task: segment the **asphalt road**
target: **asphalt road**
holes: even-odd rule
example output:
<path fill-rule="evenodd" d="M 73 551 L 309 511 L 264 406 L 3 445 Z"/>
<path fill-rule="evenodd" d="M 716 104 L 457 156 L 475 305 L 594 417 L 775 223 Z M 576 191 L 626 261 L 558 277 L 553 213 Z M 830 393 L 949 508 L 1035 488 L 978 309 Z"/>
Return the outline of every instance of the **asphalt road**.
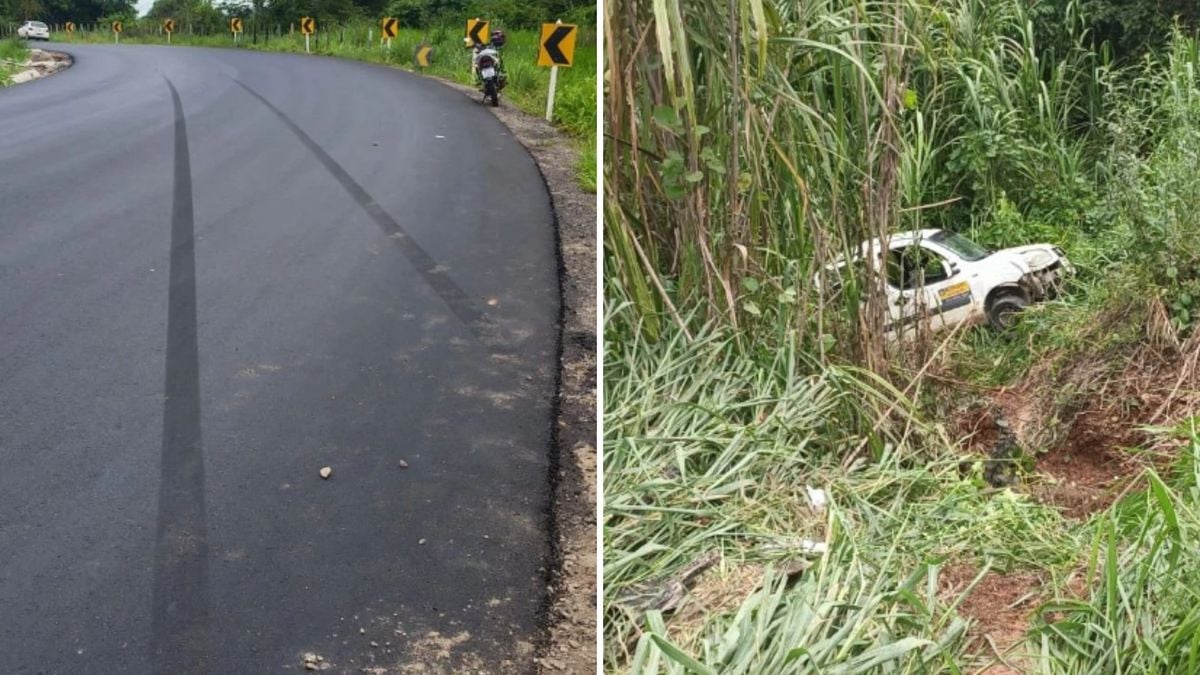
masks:
<path fill-rule="evenodd" d="M 0 90 L 0 673 L 259 673 L 303 670 L 303 653 L 318 653 L 333 672 L 380 666 L 390 672 L 524 672 L 530 669 L 545 590 L 549 452 L 557 341 L 558 295 L 553 218 L 547 192 L 530 157 L 482 105 L 435 82 L 393 69 L 319 57 L 175 47 L 57 45 L 77 58 L 74 67 L 43 80 Z"/>

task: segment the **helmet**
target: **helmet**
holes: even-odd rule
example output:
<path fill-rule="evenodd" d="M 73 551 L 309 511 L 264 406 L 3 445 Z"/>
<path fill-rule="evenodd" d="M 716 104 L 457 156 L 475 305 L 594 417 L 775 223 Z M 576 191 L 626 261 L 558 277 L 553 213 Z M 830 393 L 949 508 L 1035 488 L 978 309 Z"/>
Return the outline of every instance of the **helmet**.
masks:
<path fill-rule="evenodd" d="M 496 30 L 491 33 L 491 38 L 490 43 L 496 47 L 503 47 L 506 41 L 506 37 L 504 32 L 500 30 Z"/>

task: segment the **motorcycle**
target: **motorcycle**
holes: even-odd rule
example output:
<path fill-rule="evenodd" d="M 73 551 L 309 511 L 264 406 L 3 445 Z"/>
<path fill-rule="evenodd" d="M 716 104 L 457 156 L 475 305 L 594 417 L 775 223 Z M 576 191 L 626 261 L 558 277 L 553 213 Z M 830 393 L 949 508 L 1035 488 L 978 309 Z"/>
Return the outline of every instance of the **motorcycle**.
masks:
<path fill-rule="evenodd" d="M 503 39 L 497 40 L 494 36 L 492 41 L 488 44 L 479 44 L 474 46 L 474 52 L 472 61 L 477 83 L 483 96 L 485 104 L 490 99 L 493 107 L 497 107 L 499 103 L 499 96 L 506 83 L 506 76 L 501 67 L 500 48 L 503 44 Z"/>

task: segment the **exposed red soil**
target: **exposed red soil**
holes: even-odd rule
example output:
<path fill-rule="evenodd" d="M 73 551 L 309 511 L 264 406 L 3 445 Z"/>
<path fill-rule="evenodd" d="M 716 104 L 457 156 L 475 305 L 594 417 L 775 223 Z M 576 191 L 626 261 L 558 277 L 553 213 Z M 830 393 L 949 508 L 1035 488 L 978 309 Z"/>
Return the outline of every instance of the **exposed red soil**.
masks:
<path fill-rule="evenodd" d="M 1068 518 L 1083 519 L 1110 506 L 1130 485 L 1143 465 L 1124 452 L 1125 448 L 1144 446 L 1150 438 L 1139 427 L 1139 417 L 1145 417 L 1145 406 L 1124 404 L 1125 409 L 1117 409 L 1113 406 L 1085 410 L 1072 416 L 1068 421 L 1065 437 L 1049 451 L 1038 455 L 1034 462 L 1036 475 L 1024 477 L 1025 490 L 1041 503 L 1057 508 Z M 985 404 L 978 405 L 957 416 L 955 429 L 969 454 L 986 458 L 1000 438 L 1000 428 L 996 425 L 997 414 L 1006 420 L 1026 451 L 1037 445 L 1037 416 L 1044 414 L 1046 403 L 1044 395 L 1028 390 L 1005 389 L 998 392 Z"/>
<path fill-rule="evenodd" d="M 1004 574 L 989 572 L 963 601 L 958 610 L 961 615 L 972 620 L 968 633 L 969 649 L 975 653 L 995 656 L 1000 662 L 988 666 L 977 672 L 989 675 L 1005 675 L 1024 672 L 1016 669 L 1022 661 L 1022 655 L 1007 653 L 1021 641 L 1029 627 L 1031 615 L 1043 598 L 1039 595 L 1045 581 L 1042 574 L 1026 571 Z M 960 564 L 944 568 L 939 575 L 939 589 L 944 600 L 949 602 L 957 599 L 980 571 L 972 565 Z"/>
<path fill-rule="evenodd" d="M 1059 508 L 1069 518 L 1082 519 L 1107 508 L 1128 488 L 1140 468 L 1126 455 L 1119 454 L 1119 449 L 1138 445 L 1145 440 L 1142 434 L 1131 428 L 1128 421 L 1115 416 L 1107 416 L 1102 412 L 1086 412 L 1077 417 L 1063 446 L 1039 457 L 1036 464 L 1038 471 L 1051 477 L 1053 481 L 1033 486 L 1031 493 L 1043 503 Z"/>

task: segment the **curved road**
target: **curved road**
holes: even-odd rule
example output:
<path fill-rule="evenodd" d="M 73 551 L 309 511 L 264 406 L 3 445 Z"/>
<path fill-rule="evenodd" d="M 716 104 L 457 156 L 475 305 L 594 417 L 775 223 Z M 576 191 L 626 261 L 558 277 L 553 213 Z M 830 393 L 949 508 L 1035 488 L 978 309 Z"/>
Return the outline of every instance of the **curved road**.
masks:
<path fill-rule="evenodd" d="M 322 667 L 337 672 L 528 672 L 545 593 L 549 458 L 557 344 L 558 292 L 553 217 L 547 193 L 532 159 L 482 105 L 435 82 L 393 69 L 319 57 L 177 47 L 60 45 L 77 63 L 58 75 L 0 91 L 0 673 L 255 673 L 304 671 L 304 653 L 320 654 Z"/>

